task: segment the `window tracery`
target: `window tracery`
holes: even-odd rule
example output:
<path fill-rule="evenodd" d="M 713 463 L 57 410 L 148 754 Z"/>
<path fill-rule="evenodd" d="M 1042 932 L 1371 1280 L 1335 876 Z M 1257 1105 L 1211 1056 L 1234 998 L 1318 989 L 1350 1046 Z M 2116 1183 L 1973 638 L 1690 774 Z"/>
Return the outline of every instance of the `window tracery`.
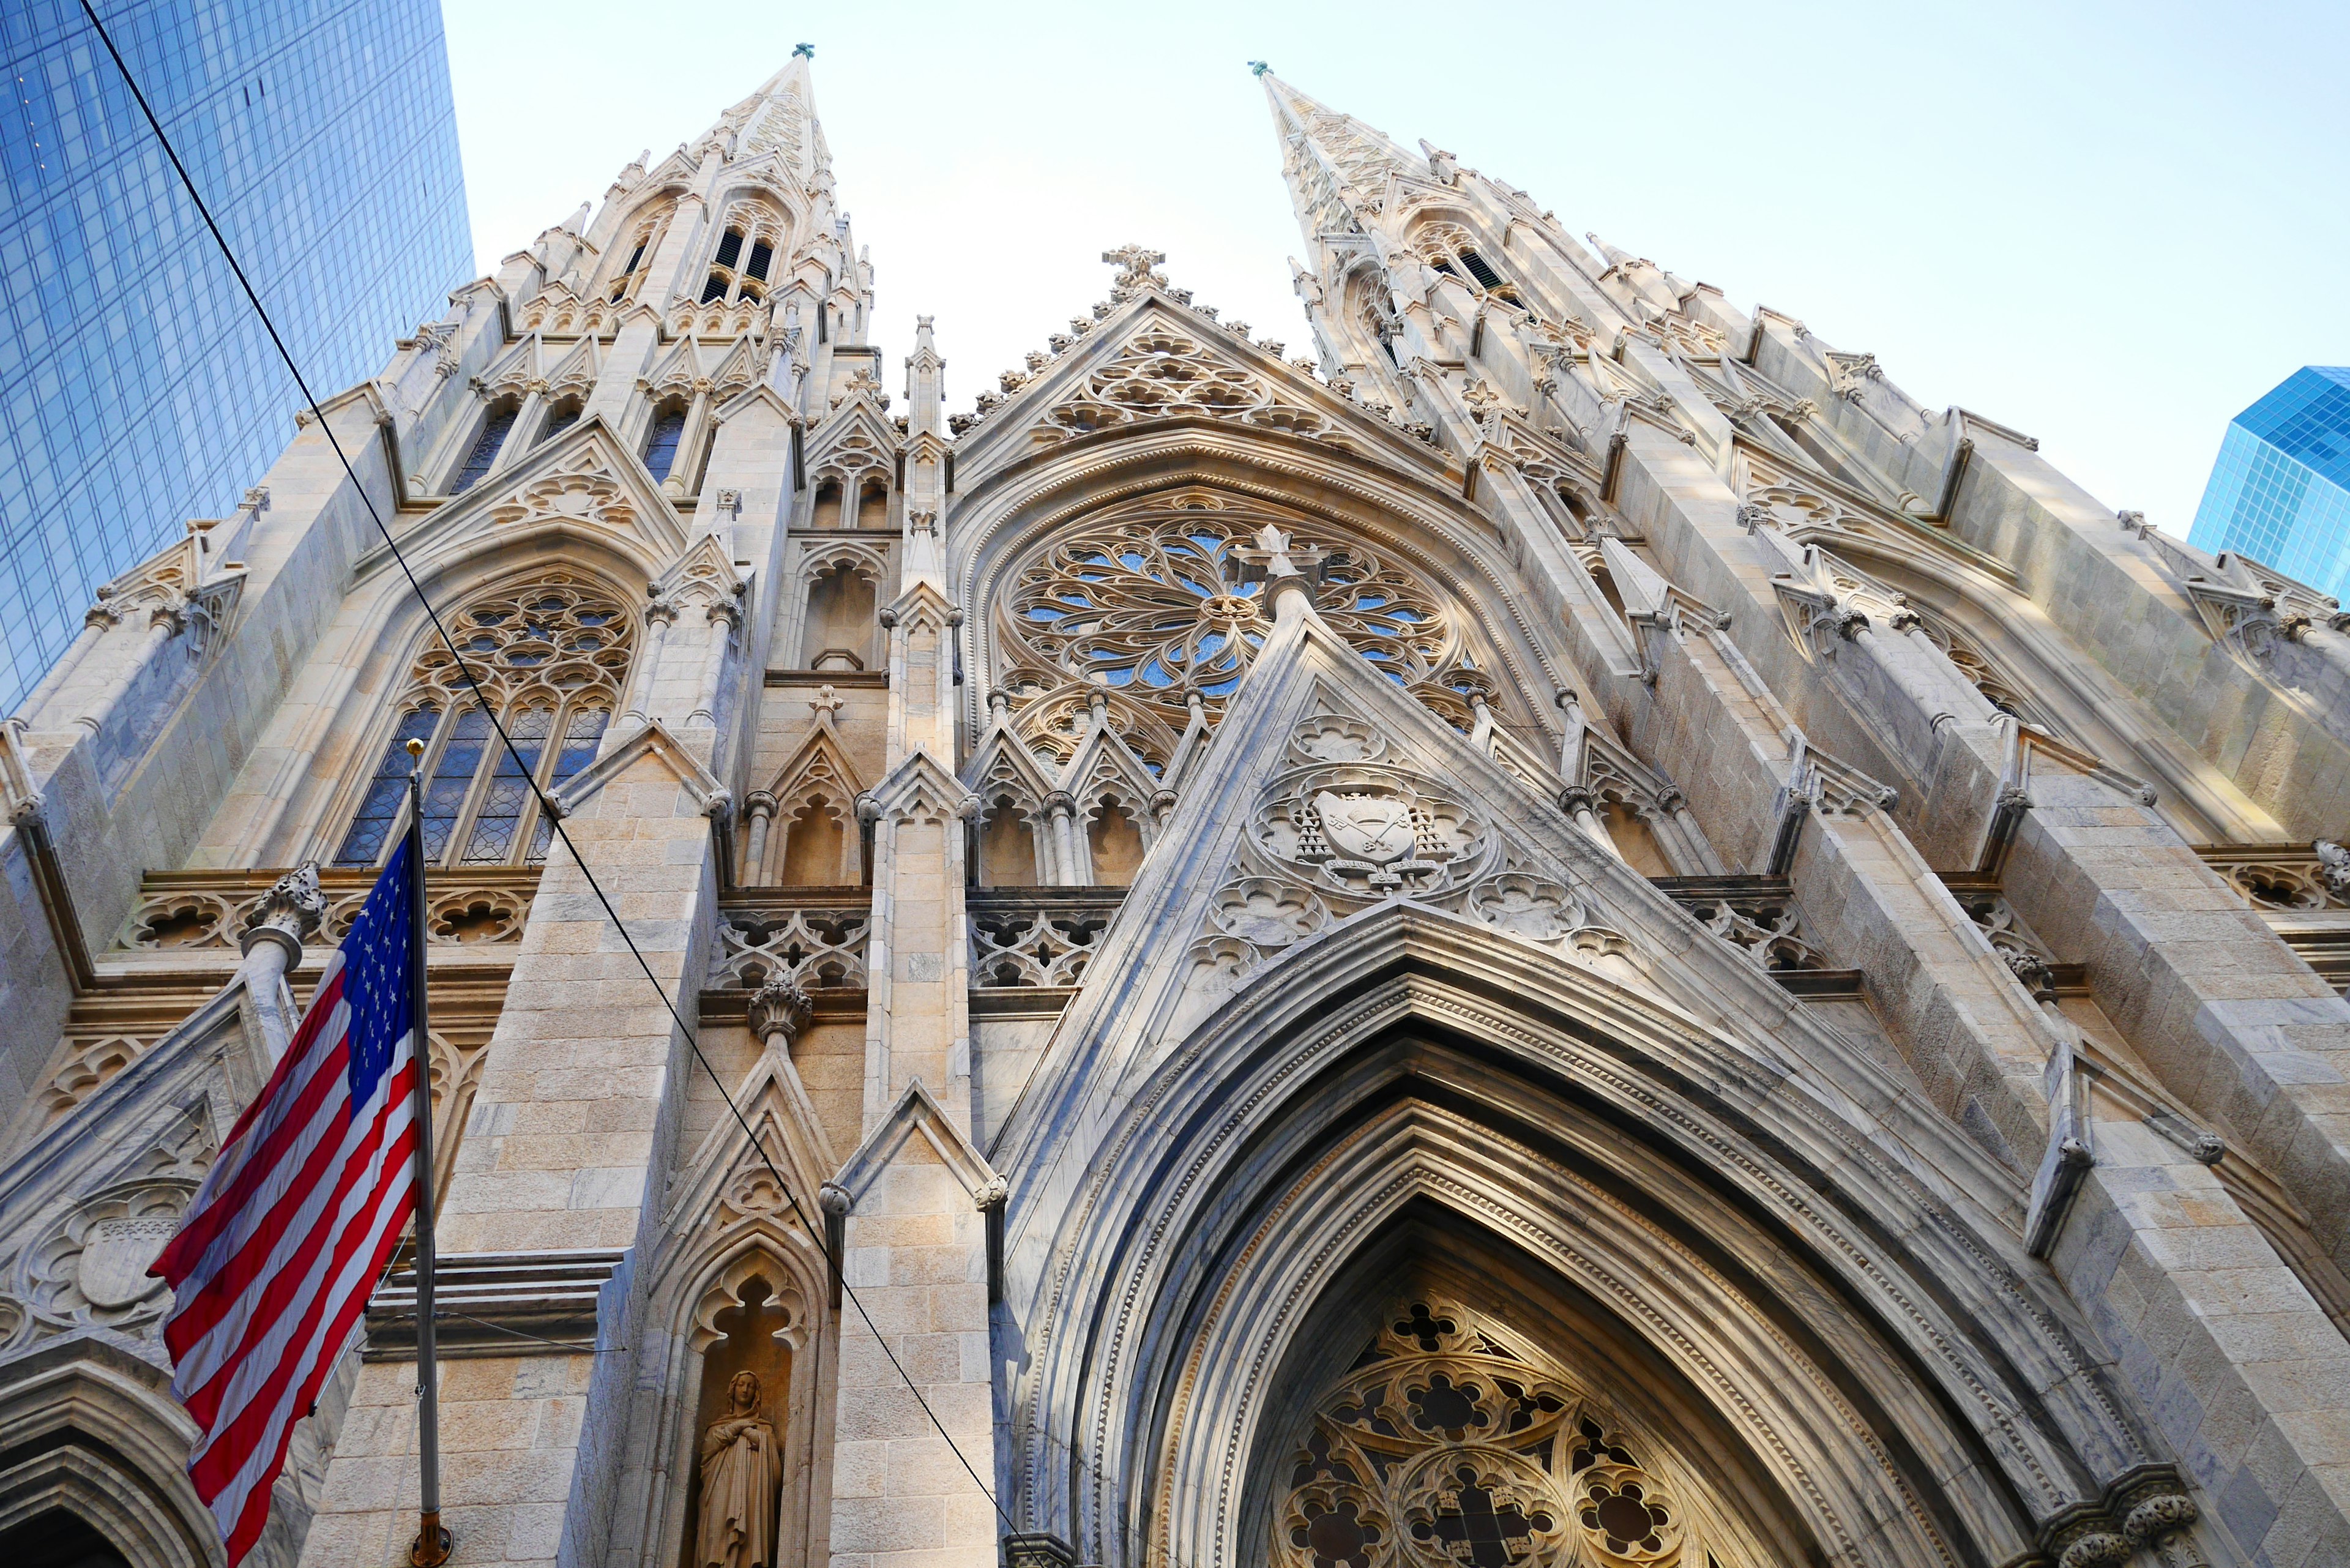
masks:
<path fill-rule="evenodd" d="M 1434 270 L 1468 284 L 1480 295 L 1499 299 L 1521 310 L 1528 310 L 1516 287 L 1493 268 L 1467 231 L 1454 224 L 1440 223 L 1426 230 L 1418 238 L 1418 247 L 1422 259 Z"/>
<path fill-rule="evenodd" d="M 1709 1538 L 1720 1533 L 1662 1462 L 1667 1457 L 1651 1439 L 1633 1433 L 1561 1368 L 1534 1364 L 1457 1303 L 1424 1295 L 1397 1303 L 1360 1357 L 1318 1400 L 1306 1438 L 1286 1465 L 1274 1521 L 1272 1560 L 1277 1568 L 1688 1568 L 1732 1560 Z"/>
<path fill-rule="evenodd" d="M 789 215 L 770 202 L 758 200 L 739 201 L 726 213 L 696 303 L 700 306 L 758 305 L 767 297 L 776 254 L 785 247 L 790 229 Z"/>
<path fill-rule="evenodd" d="M 636 630 L 617 597 L 573 575 L 558 573 L 486 594 L 448 618 L 464 663 L 436 638 L 415 662 L 395 722 L 360 798 L 333 863 L 361 867 L 379 861 L 399 824 L 412 761 L 406 742 L 422 741 L 424 836 L 427 854 L 434 865 L 539 864 L 551 842 L 552 824 L 539 813 L 532 784 L 550 791 L 592 763 L 627 678 Z M 489 716 L 464 677 L 467 668 L 515 745 L 512 754 L 498 743 Z"/>
<path fill-rule="evenodd" d="M 1080 733 L 1075 713 L 1086 707 L 1087 691 L 1104 688 L 1159 721 L 1169 741 L 1186 728 L 1194 695 L 1213 722 L 1272 629 L 1261 582 L 1251 581 L 1239 555 L 1267 524 L 1334 551 L 1315 598 L 1321 618 L 1382 674 L 1465 732 L 1475 724 L 1472 699 L 1499 700 L 1484 656 L 1451 598 L 1388 554 L 1267 506 L 1208 491 L 1186 491 L 1125 508 L 1057 536 L 1016 574 L 999 618 L 999 685 L 1021 711 L 1021 731 L 1066 761 Z"/>

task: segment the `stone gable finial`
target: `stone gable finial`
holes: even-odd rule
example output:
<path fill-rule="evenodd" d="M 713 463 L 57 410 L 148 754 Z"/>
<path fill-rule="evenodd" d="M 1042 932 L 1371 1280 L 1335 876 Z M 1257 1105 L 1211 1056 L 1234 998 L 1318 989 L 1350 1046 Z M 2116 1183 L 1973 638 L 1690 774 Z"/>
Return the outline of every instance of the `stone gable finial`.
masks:
<path fill-rule="evenodd" d="M 1165 254 L 1137 244 L 1129 244 L 1102 253 L 1102 261 L 1120 266 L 1111 291 L 1113 300 L 1123 301 L 1142 286 L 1153 286 L 1164 289 L 1169 286 L 1166 276 L 1154 269 L 1166 260 Z"/>

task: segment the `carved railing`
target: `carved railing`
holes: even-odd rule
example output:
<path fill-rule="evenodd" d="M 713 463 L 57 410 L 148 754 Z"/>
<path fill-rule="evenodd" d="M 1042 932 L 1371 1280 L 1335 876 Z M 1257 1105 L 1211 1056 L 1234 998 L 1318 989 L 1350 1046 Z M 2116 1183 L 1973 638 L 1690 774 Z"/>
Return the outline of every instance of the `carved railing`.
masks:
<path fill-rule="evenodd" d="M 721 903 L 716 943 L 705 984 L 710 989 L 752 992 L 772 981 L 790 980 L 808 992 L 862 991 L 868 985 L 865 954 L 871 924 L 870 889 L 842 888 L 769 888 L 742 891 Z"/>
<path fill-rule="evenodd" d="M 143 878 L 140 900 L 118 938 L 116 950 L 147 952 L 237 948 L 248 917 L 286 873 L 285 867 L 230 871 L 151 872 Z M 429 940 L 437 943 L 518 942 L 541 873 L 538 867 L 479 867 L 430 872 L 427 877 Z M 318 881 L 328 905 L 314 944 L 321 949 L 339 943 L 379 875 L 375 868 L 336 868 L 318 871 Z"/>
<path fill-rule="evenodd" d="M 1804 936 L 1788 877 L 1742 875 L 1652 878 L 1652 883 L 1697 918 L 1713 935 L 1790 990 L 1804 994 L 1842 994 L 1858 990 L 1859 971 L 1831 968 L 1825 955 Z"/>
<path fill-rule="evenodd" d="M 2254 846 L 2201 845 L 2196 850 L 2207 865 L 2254 908 L 2264 910 L 2350 910 L 2350 866 L 2339 860 L 2330 861 L 2314 845 L 2289 843 Z"/>
<path fill-rule="evenodd" d="M 1066 992 L 1078 986 L 1103 935 L 1124 898 L 1124 888 L 977 888 L 968 893 L 967 909 L 971 929 L 971 986 L 975 991 Z"/>

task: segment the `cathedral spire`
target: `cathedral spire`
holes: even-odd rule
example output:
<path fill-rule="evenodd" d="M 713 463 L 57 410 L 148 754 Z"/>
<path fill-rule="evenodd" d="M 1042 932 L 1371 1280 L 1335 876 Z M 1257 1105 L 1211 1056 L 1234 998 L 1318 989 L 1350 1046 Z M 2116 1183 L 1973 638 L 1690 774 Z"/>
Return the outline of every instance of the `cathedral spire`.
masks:
<path fill-rule="evenodd" d="M 1391 171 L 1426 178 L 1427 165 L 1380 131 L 1351 115 L 1338 113 L 1257 64 L 1253 66 L 1263 85 L 1284 149 L 1284 171 L 1302 225 L 1310 239 L 1324 234 L 1361 233 L 1365 219 L 1381 212 L 1385 184 Z"/>

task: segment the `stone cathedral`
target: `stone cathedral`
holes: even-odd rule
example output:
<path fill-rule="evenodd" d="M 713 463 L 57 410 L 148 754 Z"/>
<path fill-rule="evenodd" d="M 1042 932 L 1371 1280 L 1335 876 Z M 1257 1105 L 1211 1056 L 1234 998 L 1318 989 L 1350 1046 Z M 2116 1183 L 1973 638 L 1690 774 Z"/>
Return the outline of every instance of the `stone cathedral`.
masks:
<path fill-rule="evenodd" d="M 1160 253 L 1115 247 L 1096 300 L 952 418 L 930 317 L 887 358 L 801 55 L 688 145 L 637 162 L 322 407 L 244 499 L 103 590 L 76 645 L 1 732 L 0 1560 L 189 1568 L 221 1563 L 157 1331 L 169 1300 L 143 1272 L 275 1058 L 400 825 L 407 771 L 421 767 L 428 850 L 444 1506 L 460 1563 L 632 1568 L 2321 1568 L 2350 1551 L 2350 617 L 2256 560 L 2203 554 L 2089 497 L 1995 419 L 1914 401 L 1874 359 L 1587 234 L 1424 140 L 1416 152 L 1257 68 L 1296 218 L 1306 344 L 1272 342 L 1195 299 Z M 257 1561 L 279 1568 L 388 1568 L 416 1532 L 415 1278 L 398 1262 L 291 1449 Z M 367 502 L 451 632 L 435 633 Z"/>

